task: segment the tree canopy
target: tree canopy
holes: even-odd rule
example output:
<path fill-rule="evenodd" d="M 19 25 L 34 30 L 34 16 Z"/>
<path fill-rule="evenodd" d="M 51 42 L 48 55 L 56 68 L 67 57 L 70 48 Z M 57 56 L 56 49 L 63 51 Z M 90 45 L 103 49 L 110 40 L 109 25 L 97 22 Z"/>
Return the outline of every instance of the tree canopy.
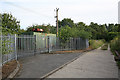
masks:
<path fill-rule="evenodd" d="M 17 33 L 15 34 L 19 33 L 20 27 L 20 21 L 18 21 L 14 16 L 13 18 L 12 14 L 4 13 L 2 14 L 0 14 L 2 19 L 2 32 L 7 34 L 8 33 L 14 34 Z"/>
<path fill-rule="evenodd" d="M 63 26 L 67 26 L 72 27 L 74 26 L 74 21 L 69 18 L 65 18 L 61 21 L 58 21 L 59 28 Z"/>
<path fill-rule="evenodd" d="M 86 25 L 86 24 L 82 22 L 74 23 L 74 21 L 72 19 L 68 18 L 64 18 L 63 20 L 59 21 L 58 20 L 59 28 L 59 37 L 63 39 L 66 39 L 72 37 L 80 37 L 90 39 L 106 39 L 104 40 L 108 41 L 112 40 L 117 34 L 118 36 L 118 32 L 120 32 L 120 25 L 118 24 L 99 24 L 92 22 L 91 21 L 90 25 Z M 43 34 L 44 33 L 52 33 L 56 34 L 56 27 L 52 26 L 50 24 L 48 25 L 34 25 L 27 28 L 28 33 L 30 30 L 31 32 L 33 28 L 40 28 L 44 30 Z"/>
<path fill-rule="evenodd" d="M 90 25 L 86 25 L 86 24 L 82 22 L 74 23 L 74 21 L 68 18 L 65 18 L 61 21 L 59 21 L 59 30 L 60 28 L 59 32 L 60 36 L 62 34 L 63 36 L 63 33 L 65 37 L 68 33 L 68 37 L 79 37 L 93 39 L 106 39 L 104 40 L 109 41 L 111 40 L 116 36 L 119 34 L 116 32 L 120 32 L 120 25 L 118 24 L 110 24 L 106 25 L 108 24 L 104 24 L 100 25 L 102 24 L 96 24 L 98 23 L 91 22 Z M 64 31 L 68 31 L 67 32 L 65 35 Z M 65 30 L 66 29 L 68 30 Z"/>

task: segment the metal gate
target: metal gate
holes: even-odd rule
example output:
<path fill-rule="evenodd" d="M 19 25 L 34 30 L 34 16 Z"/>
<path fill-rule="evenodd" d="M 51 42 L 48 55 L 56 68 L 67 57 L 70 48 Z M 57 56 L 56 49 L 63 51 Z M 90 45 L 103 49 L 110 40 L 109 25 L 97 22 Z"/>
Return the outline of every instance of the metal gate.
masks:
<path fill-rule="evenodd" d="M 17 54 L 18 58 L 27 56 L 34 55 L 36 51 L 36 36 L 34 35 L 18 35 L 16 38 L 16 46 Z"/>

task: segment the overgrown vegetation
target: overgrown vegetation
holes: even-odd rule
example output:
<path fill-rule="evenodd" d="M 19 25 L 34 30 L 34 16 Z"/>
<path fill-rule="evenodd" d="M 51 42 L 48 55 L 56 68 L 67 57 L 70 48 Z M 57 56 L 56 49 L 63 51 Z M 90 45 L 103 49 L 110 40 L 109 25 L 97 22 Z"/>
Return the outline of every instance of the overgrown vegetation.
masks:
<path fill-rule="evenodd" d="M 89 42 L 90 46 L 92 49 L 96 49 L 103 45 L 104 44 L 104 40 L 90 40 Z"/>
<path fill-rule="evenodd" d="M 112 41 L 111 39 L 110 47 L 112 51 L 118 51 L 120 54 L 120 36 L 115 37 Z"/>
<path fill-rule="evenodd" d="M 112 40 L 111 41 L 110 45 L 111 51 L 112 51 L 114 56 L 118 58 L 120 58 L 120 57 L 117 56 L 115 51 L 117 51 L 120 56 L 120 35 L 116 37 Z M 120 69 L 120 61 L 117 61 L 117 64 Z"/>
<path fill-rule="evenodd" d="M 106 42 L 101 48 L 101 50 L 107 50 L 108 48 L 108 44 Z"/>

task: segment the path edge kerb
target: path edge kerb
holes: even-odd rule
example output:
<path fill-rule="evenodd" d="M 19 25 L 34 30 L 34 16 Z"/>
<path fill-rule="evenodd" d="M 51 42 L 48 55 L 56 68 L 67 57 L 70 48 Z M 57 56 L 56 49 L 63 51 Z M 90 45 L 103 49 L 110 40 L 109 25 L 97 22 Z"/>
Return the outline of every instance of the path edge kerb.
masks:
<path fill-rule="evenodd" d="M 82 51 L 81 55 L 78 56 L 64 64 L 57 68 L 53 70 L 41 77 L 39 78 L 44 79 L 56 72 L 69 64 L 76 60 L 81 56 L 90 51 L 93 51 L 91 50 L 87 50 L 83 52 Z"/>
<path fill-rule="evenodd" d="M 18 60 L 17 62 L 17 66 L 16 69 L 6 78 L 14 78 L 16 74 L 17 74 L 20 69 L 20 64 Z"/>

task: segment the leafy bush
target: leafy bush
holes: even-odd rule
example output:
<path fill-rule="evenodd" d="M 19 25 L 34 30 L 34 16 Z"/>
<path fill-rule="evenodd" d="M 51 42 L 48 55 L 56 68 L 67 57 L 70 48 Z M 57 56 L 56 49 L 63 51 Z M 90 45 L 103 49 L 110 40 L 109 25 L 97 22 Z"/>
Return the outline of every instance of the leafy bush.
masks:
<path fill-rule="evenodd" d="M 92 38 L 90 37 L 92 36 L 91 33 L 84 30 L 78 30 L 78 29 L 74 27 L 72 28 L 68 26 L 63 26 L 65 27 L 61 27 L 59 31 L 59 38 L 64 39 L 62 40 L 66 40 L 70 38 L 71 37 L 75 37 L 73 38 L 80 37 L 86 39 Z"/>

